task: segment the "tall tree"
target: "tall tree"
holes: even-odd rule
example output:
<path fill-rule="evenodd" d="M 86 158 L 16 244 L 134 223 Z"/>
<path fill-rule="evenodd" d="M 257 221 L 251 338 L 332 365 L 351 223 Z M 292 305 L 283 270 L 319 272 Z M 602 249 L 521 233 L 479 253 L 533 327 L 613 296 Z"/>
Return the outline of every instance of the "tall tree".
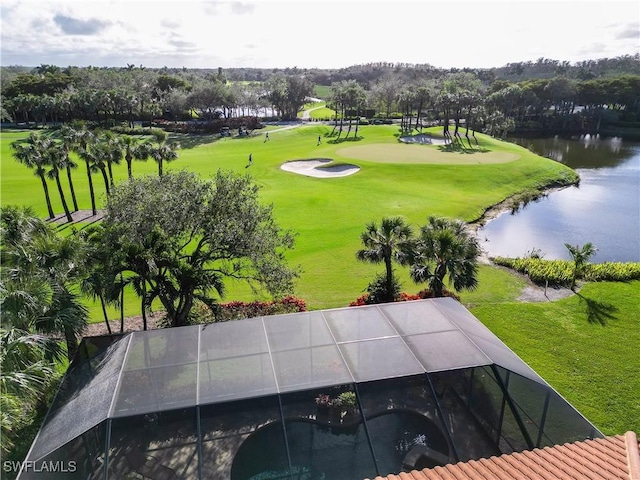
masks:
<path fill-rule="evenodd" d="M 164 162 L 169 162 L 178 158 L 178 153 L 175 151 L 180 147 L 176 142 L 167 143 L 168 136 L 167 132 L 157 129 L 152 132 L 155 139 L 155 143 L 149 142 L 146 147 L 146 152 L 150 158 L 152 158 L 158 165 L 158 173 L 161 178 L 163 175 L 163 166 Z"/>
<path fill-rule="evenodd" d="M 14 151 L 14 157 L 18 162 L 23 164 L 29 168 L 34 170 L 34 174 L 40 178 L 45 196 L 49 219 L 55 218 L 50 198 L 46 179 L 47 165 L 48 160 L 44 146 L 44 139 L 35 133 L 31 133 L 27 140 L 17 140 L 11 143 L 12 148 Z"/>
<path fill-rule="evenodd" d="M 349 125 L 346 137 L 348 137 L 351 131 L 353 118 L 356 117 L 356 128 L 354 136 L 357 140 L 357 136 L 361 112 L 366 102 L 366 92 L 364 88 L 354 80 L 350 80 L 346 86 L 345 91 L 345 99 L 346 107 L 349 118 Z"/>
<path fill-rule="evenodd" d="M 358 260 L 373 263 L 385 263 L 385 291 L 383 295 L 383 301 L 388 302 L 394 301 L 394 276 L 392 264 L 394 260 L 403 263 L 404 256 L 411 245 L 412 230 L 401 217 L 384 217 L 378 225 L 375 221 L 367 224 L 365 230 L 361 235 L 361 241 L 365 248 L 357 251 L 356 256 Z"/>
<path fill-rule="evenodd" d="M 121 163 L 124 153 L 124 147 L 120 137 L 107 130 L 100 138 L 100 141 L 105 143 L 106 150 L 108 153 L 106 160 L 111 188 L 115 186 L 113 175 L 113 164 L 118 165 Z"/>
<path fill-rule="evenodd" d="M 283 119 L 288 120 L 295 120 L 299 111 L 313 91 L 313 86 L 310 80 L 300 75 L 287 75 L 278 73 L 271 76 L 267 82 L 266 85 L 268 91 L 267 95 L 275 109 L 279 112 Z"/>
<path fill-rule="evenodd" d="M 66 164 L 68 157 L 67 151 L 63 145 L 58 143 L 51 139 L 47 139 L 45 145 L 46 149 L 46 153 L 48 160 L 48 164 L 50 168 L 47 172 L 47 178 L 55 180 L 66 218 L 69 223 L 73 222 L 73 219 L 71 215 L 60 179 L 60 170 L 66 169 Z"/>
<path fill-rule="evenodd" d="M 120 140 L 124 151 L 124 157 L 127 167 L 128 178 L 132 178 L 132 166 L 133 160 L 137 160 L 144 161 L 148 160 L 149 156 L 148 146 L 144 143 L 140 143 L 135 137 L 128 135 L 123 135 Z"/>
<path fill-rule="evenodd" d="M 88 181 L 91 204 L 93 216 L 97 214 L 94 186 L 93 185 L 92 175 L 93 171 L 91 165 L 91 159 L 86 153 L 88 145 L 94 142 L 94 136 L 92 132 L 88 130 L 85 124 L 81 122 L 74 122 L 67 133 L 68 141 L 71 150 L 79 154 L 81 158 L 85 161 L 86 171 Z"/>
<path fill-rule="evenodd" d="M 148 295 L 147 305 L 157 298 L 165 309 L 167 318 L 172 326 L 187 325 L 193 303 L 198 300 L 212 306 L 222 295 L 225 277 L 246 280 L 255 287 L 261 286 L 274 296 L 291 292 L 296 272 L 285 264 L 284 251 L 293 247 L 293 233 L 280 230 L 273 219 L 271 206 L 262 206 L 258 200 L 258 188 L 249 177 L 221 171 L 210 181 L 201 180 L 195 173 L 183 171 L 156 177 L 135 178 L 115 188 L 107 203 L 107 213 L 103 222 L 106 236 L 105 245 L 114 256 L 124 251 L 121 268 L 126 277 L 132 274 L 140 280 L 140 290 Z"/>
<path fill-rule="evenodd" d="M 70 153 L 73 148 L 74 134 L 72 127 L 68 125 L 63 125 L 61 129 L 61 140 L 65 150 L 66 159 L 65 160 L 65 168 L 67 175 L 74 211 L 78 211 L 79 209 L 72 177 L 72 170 L 78 167 L 77 163 L 71 158 Z"/>
<path fill-rule="evenodd" d="M 407 260 L 410 266 L 410 274 L 413 280 L 417 283 L 427 282 L 435 297 L 442 297 L 444 293 L 445 277 L 448 276 L 449 282 L 456 291 L 476 289 L 478 283 L 477 276 L 477 261 L 481 251 L 477 240 L 467 229 L 466 224 L 462 221 L 430 216 L 427 220 L 427 224 L 420 227 L 419 235 Z"/>
<path fill-rule="evenodd" d="M 112 333 L 106 308 L 108 303 L 115 303 L 118 297 L 112 260 L 104 246 L 104 239 L 102 235 L 103 229 L 99 226 L 90 226 L 78 233 L 83 242 L 82 263 L 82 272 L 80 275 L 80 289 L 82 293 L 90 297 L 94 300 L 99 300 L 104 320 L 108 333 Z"/>
<path fill-rule="evenodd" d="M 95 137 L 80 153 L 81 158 L 84 160 L 90 173 L 97 172 L 101 173 L 104 183 L 107 196 L 110 194 L 110 184 L 107 169 L 108 162 L 112 154 L 109 144 L 102 141 L 99 137 Z M 91 205 L 95 207 L 95 200 L 93 200 Z"/>

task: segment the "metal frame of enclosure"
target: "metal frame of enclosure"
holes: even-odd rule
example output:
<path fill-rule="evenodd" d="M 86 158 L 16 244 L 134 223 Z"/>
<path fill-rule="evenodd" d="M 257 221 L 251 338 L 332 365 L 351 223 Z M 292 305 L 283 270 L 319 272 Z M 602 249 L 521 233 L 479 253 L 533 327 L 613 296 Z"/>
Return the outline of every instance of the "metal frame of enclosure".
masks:
<path fill-rule="evenodd" d="M 455 299 L 444 298 L 269 316 L 218 323 L 85 338 L 66 375 L 30 451 L 20 479 L 62 478 L 69 479 L 226 479 L 239 480 L 341 478 L 364 478 L 598 437 L 603 435 Z"/>

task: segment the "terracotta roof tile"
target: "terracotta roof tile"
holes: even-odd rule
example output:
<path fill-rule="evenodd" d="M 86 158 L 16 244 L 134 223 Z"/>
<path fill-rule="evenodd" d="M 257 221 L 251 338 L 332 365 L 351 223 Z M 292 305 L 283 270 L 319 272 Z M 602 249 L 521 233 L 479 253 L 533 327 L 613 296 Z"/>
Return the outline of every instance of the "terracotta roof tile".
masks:
<path fill-rule="evenodd" d="M 375 480 L 640 480 L 640 449 L 637 436 L 633 431 L 626 434 L 532 450 L 454 464 L 384 477 L 376 477 Z"/>

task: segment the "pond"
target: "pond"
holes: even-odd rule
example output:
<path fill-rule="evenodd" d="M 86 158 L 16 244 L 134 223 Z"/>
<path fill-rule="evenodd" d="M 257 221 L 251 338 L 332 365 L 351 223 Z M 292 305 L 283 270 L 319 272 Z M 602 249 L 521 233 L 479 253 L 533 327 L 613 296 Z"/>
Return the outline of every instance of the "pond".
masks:
<path fill-rule="evenodd" d="M 640 262 L 640 143 L 627 141 L 617 137 L 604 138 L 588 136 L 565 139 L 556 137 L 541 139 L 513 138 L 507 139 L 542 155 L 567 165 L 576 170 L 580 177 L 580 185 L 552 192 L 547 196 L 529 204 L 514 214 L 507 212 L 490 221 L 478 231 L 478 237 L 484 250 L 491 256 L 522 257 L 535 250 L 541 252 L 545 259 L 571 259 L 564 244 L 582 245 L 590 241 L 597 249 L 597 254 L 590 260 L 596 264 L 607 261 Z"/>

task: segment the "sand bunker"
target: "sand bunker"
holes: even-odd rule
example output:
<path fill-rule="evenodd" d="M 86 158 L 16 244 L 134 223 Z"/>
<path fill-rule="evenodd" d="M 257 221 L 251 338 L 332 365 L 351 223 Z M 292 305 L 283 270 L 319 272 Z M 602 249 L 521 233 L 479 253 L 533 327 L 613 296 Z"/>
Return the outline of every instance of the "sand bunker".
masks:
<path fill-rule="evenodd" d="M 429 135 L 423 134 L 417 134 L 419 135 L 408 136 L 399 138 L 400 141 L 406 143 L 415 143 L 433 145 L 445 145 L 449 142 L 443 138 L 433 137 Z"/>
<path fill-rule="evenodd" d="M 316 158 L 318 159 L 299 160 L 286 162 L 281 165 L 281 169 L 287 171 L 307 176 L 321 178 L 343 177 L 354 174 L 360 170 L 360 167 L 350 164 L 327 165 L 334 161 L 328 158 Z"/>

